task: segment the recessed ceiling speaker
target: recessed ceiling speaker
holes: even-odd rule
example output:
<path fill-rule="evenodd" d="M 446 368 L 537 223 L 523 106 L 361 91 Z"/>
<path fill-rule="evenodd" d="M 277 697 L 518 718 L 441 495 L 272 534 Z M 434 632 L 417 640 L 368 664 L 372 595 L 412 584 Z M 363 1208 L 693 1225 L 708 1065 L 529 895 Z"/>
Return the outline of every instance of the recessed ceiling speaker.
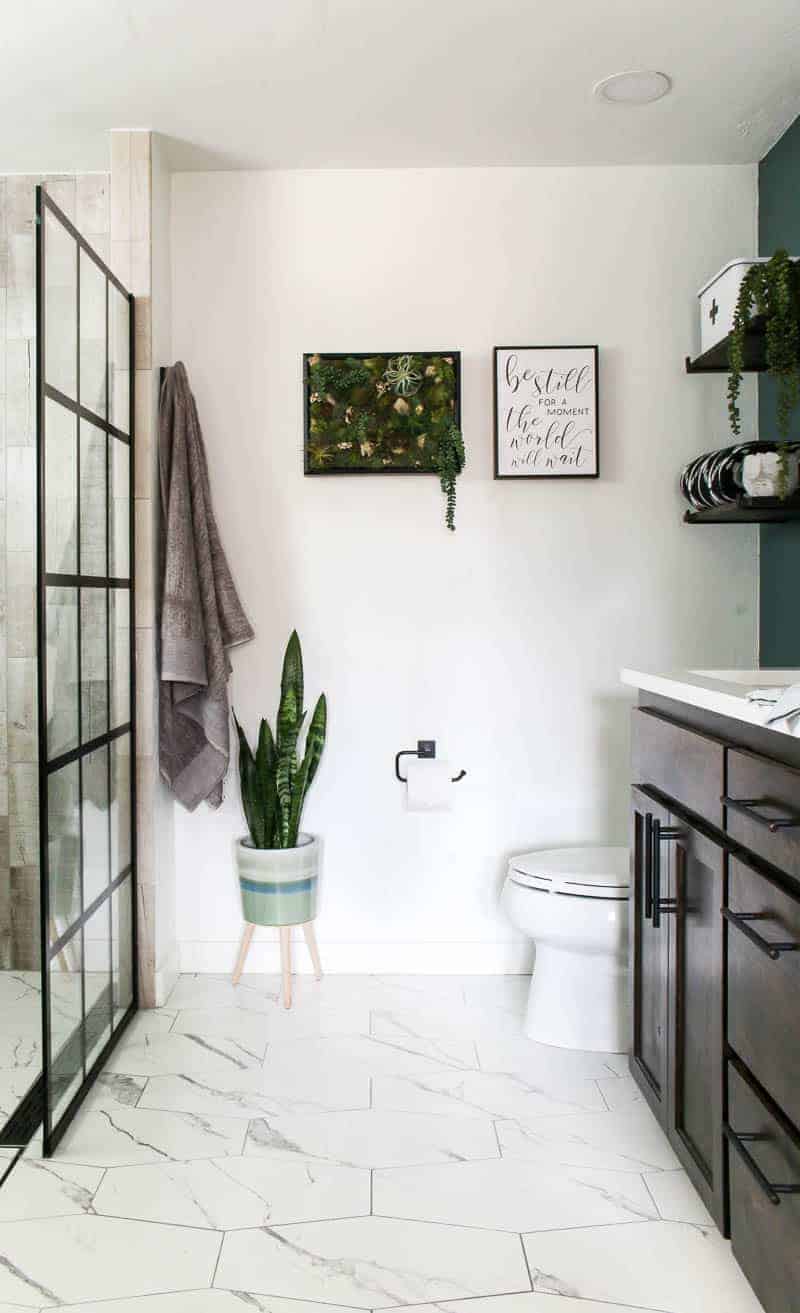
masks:
<path fill-rule="evenodd" d="M 670 92 L 672 85 L 670 77 L 662 72 L 651 70 L 631 70 L 614 74 L 599 81 L 593 88 L 594 95 L 599 99 L 611 104 L 620 105 L 639 105 L 651 103 L 662 98 Z"/>

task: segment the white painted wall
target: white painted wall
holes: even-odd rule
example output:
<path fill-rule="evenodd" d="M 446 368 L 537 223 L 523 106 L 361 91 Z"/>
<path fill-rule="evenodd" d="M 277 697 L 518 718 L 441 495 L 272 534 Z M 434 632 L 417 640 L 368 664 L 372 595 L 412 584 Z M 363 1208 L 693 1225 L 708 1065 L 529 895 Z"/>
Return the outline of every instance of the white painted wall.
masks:
<path fill-rule="evenodd" d="M 173 182 L 173 348 L 187 365 L 200 408 L 223 539 L 258 638 L 234 654 L 233 698 L 251 732 L 261 712 L 274 713 L 282 649 L 292 625 L 303 637 L 309 698 L 324 686 L 331 708 L 329 747 L 307 810 L 307 825 L 325 836 L 325 889 L 318 931 L 329 970 L 516 970 L 529 956 L 496 909 L 507 854 L 559 843 L 626 839 L 629 698 L 617 681 L 620 666 L 738 666 L 755 662 L 756 530 L 683 527 L 677 473 L 689 456 L 727 441 L 723 380 L 686 377 L 682 362 L 696 340 L 696 288 L 730 257 L 754 251 L 756 178 L 752 167 L 632 168 L 181 174 Z M 304 350 L 443 349 L 463 350 L 463 426 L 470 464 L 460 484 L 456 535 L 443 528 L 441 496 L 435 478 L 303 478 L 301 356 Z M 491 348 L 495 344 L 600 343 L 601 477 L 598 482 L 493 482 Z M 178 934 L 183 969 L 228 970 L 241 926 L 230 846 L 242 827 L 234 776 L 222 812 L 177 813 Z M 455 765 L 467 769 L 453 814 L 406 814 L 392 754 L 432 736 Z M 265 931 L 250 958 L 253 969 L 275 967 L 275 947 Z"/>

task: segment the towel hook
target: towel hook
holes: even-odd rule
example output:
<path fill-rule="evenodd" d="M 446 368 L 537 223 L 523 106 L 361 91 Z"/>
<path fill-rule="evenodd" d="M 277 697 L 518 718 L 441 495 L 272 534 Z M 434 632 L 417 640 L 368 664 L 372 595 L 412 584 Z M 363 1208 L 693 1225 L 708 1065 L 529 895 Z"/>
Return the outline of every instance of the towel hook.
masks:
<path fill-rule="evenodd" d="M 395 756 L 395 776 L 402 783 L 407 783 L 407 777 L 403 777 L 400 772 L 400 759 L 405 756 L 415 756 L 421 759 L 436 759 L 436 742 L 432 740 L 419 740 L 416 749 L 399 751 Z M 453 783 L 458 782 L 466 776 L 466 772 L 463 768 L 452 780 Z"/>

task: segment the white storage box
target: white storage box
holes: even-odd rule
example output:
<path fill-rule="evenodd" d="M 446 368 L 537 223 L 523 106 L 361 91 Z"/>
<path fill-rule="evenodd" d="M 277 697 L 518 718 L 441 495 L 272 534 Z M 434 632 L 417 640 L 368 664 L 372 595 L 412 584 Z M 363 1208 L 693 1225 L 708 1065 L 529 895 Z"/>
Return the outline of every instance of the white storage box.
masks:
<path fill-rule="evenodd" d="M 757 259 L 739 259 L 729 262 L 698 292 L 701 328 L 700 343 L 700 354 L 704 353 L 728 335 L 732 331 L 734 314 L 741 284 L 746 273 L 755 263 L 766 263 L 768 257 Z"/>
<path fill-rule="evenodd" d="M 746 273 L 756 263 L 767 263 L 770 257 L 762 257 L 755 259 L 739 259 L 731 261 L 718 272 L 698 293 L 701 326 L 700 354 L 704 353 L 723 339 L 732 331 L 734 314 L 741 284 Z"/>

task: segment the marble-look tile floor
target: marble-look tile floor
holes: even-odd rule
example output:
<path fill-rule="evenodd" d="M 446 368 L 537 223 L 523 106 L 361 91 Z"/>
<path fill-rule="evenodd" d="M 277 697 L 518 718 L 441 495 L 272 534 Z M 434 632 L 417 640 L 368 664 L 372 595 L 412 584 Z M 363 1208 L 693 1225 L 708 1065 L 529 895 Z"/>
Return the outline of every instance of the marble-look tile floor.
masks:
<path fill-rule="evenodd" d="M 413 1307 L 424 1313 L 659 1313 L 759 1313 L 760 1306 L 630 1079 L 624 1056 L 556 1050 L 531 1043 L 521 1033 L 526 977 L 299 977 L 293 1011 L 282 1010 L 276 977 L 246 977 L 236 989 L 222 977 L 181 977 L 165 1008 L 138 1015 L 52 1160 L 44 1162 L 32 1146 L 0 1187 L 0 1313 L 59 1308 L 65 1313 L 316 1313 Z"/>

